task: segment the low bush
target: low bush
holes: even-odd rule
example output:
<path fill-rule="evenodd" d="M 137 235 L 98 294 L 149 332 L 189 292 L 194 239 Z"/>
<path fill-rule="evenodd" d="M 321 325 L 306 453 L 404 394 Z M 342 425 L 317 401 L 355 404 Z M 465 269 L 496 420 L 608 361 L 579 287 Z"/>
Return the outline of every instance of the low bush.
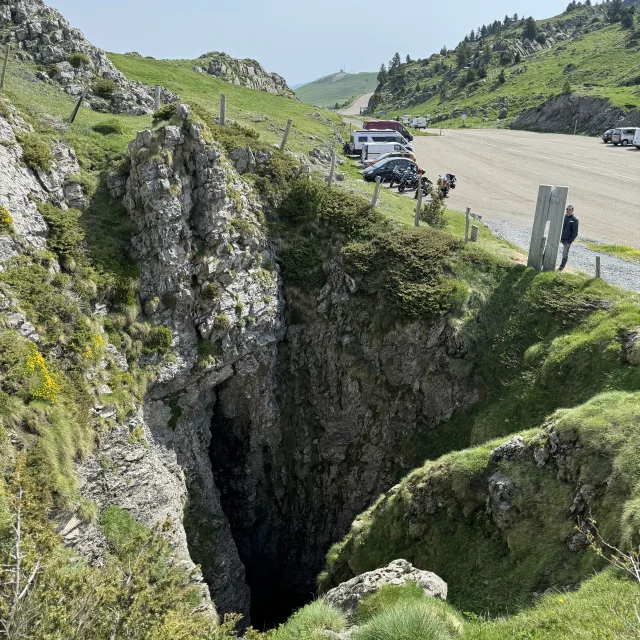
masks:
<path fill-rule="evenodd" d="M 90 59 L 84 54 L 80 53 L 72 53 L 67 59 L 71 66 L 78 69 L 83 65 L 90 65 L 91 63 Z"/>
<path fill-rule="evenodd" d="M 104 78 L 100 78 L 95 80 L 92 86 L 92 90 L 94 94 L 106 100 L 110 100 L 115 92 L 119 89 L 118 84 L 111 80 Z"/>
<path fill-rule="evenodd" d="M 118 119 L 114 118 L 97 124 L 92 127 L 93 131 L 94 131 L 103 135 L 113 135 L 111 134 L 121 135 L 125 133 L 125 127 Z"/>
<path fill-rule="evenodd" d="M 14 232 L 14 222 L 12 217 L 9 212 L 4 206 L 0 205 L 0 233 L 11 234 Z"/>
<path fill-rule="evenodd" d="M 375 617 L 355 634 L 354 640 L 448 640 L 456 637 L 446 622 L 434 614 L 430 607 L 418 602 L 404 603 L 383 612 Z"/>
<path fill-rule="evenodd" d="M 23 151 L 22 157 L 24 161 L 31 169 L 35 170 L 40 169 L 46 171 L 50 169 L 53 163 L 53 158 L 50 140 L 36 133 L 27 133 L 18 137 L 18 141 L 22 147 Z"/>
<path fill-rule="evenodd" d="M 162 325 L 158 325 L 151 328 L 144 342 L 144 353 L 148 355 L 158 354 L 159 355 L 165 355 L 171 346 L 173 339 L 173 335 L 171 331 L 168 327 Z"/>
<path fill-rule="evenodd" d="M 157 126 L 160 122 L 169 121 L 175 116 L 177 104 L 175 103 L 169 103 L 161 106 L 158 110 L 154 112 L 153 117 L 153 126 Z"/>
<path fill-rule="evenodd" d="M 318 600 L 296 612 L 287 623 L 279 627 L 274 635 L 272 640 L 320 640 L 325 636 L 324 631 L 342 632 L 348 627 L 344 615 L 336 608 L 322 600 Z"/>

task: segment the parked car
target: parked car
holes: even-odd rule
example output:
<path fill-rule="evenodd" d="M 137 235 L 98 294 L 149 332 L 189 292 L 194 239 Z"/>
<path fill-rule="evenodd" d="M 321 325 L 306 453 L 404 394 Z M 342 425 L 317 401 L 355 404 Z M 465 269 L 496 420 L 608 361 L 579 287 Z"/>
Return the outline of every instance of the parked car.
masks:
<path fill-rule="evenodd" d="M 364 123 L 364 129 L 369 130 L 394 130 L 400 133 L 409 142 L 413 140 L 413 136 L 400 122 L 393 120 L 371 120 Z"/>
<path fill-rule="evenodd" d="M 427 127 L 427 119 L 425 118 L 414 118 L 411 124 L 412 127 L 418 129 L 426 129 Z"/>
<path fill-rule="evenodd" d="M 610 142 L 611 142 L 612 136 L 614 130 L 613 129 L 609 129 L 603 134 L 602 138 L 604 143 L 606 144 Z"/>
<path fill-rule="evenodd" d="M 408 151 L 398 151 L 384 154 L 376 158 L 365 161 L 364 165 L 366 169 L 367 168 L 376 164 L 384 160 L 387 160 L 393 158 L 407 158 L 415 162 L 416 158 L 412 152 Z"/>
<path fill-rule="evenodd" d="M 408 150 L 413 151 L 413 147 L 408 142 L 399 131 L 388 129 L 390 130 L 358 130 L 351 133 L 350 142 L 345 144 L 345 153 L 352 155 L 361 155 L 364 145 L 368 143 L 395 143 L 405 146 Z"/>
<path fill-rule="evenodd" d="M 635 137 L 638 128 L 623 128 L 619 129 L 614 129 L 611 141 L 615 147 L 619 145 L 628 146 L 629 144 L 633 144 Z"/>
<path fill-rule="evenodd" d="M 636 132 L 633 142 L 633 145 L 638 149 L 640 149 L 640 130 L 639 128 Z"/>
<path fill-rule="evenodd" d="M 406 158 L 390 158 L 381 161 L 363 171 L 363 178 L 367 181 L 374 181 L 379 175 L 384 183 L 385 182 L 391 179 L 396 169 L 407 169 L 411 167 L 417 167 L 416 163 Z"/>
<path fill-rule="evenodd" d="M 362 161 L 363 163 L 368 160 L 377 158 L 387 153 L 397 151 L 410 151 L 407 147 L 401 144 L 391 142 L 389 143 L 365 143 L 363 147 L 362 156 Z"/>

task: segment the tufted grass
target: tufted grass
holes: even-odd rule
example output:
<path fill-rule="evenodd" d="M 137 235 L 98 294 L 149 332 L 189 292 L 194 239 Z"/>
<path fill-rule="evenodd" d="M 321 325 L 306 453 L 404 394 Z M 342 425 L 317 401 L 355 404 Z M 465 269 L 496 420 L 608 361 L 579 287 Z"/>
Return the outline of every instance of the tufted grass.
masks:
<path fill-rule="evenodd" d="M 278 628 L 273 636 L 272 640 L 319 640 L 326 636 L 323 631 L 343 632 L 347 626 L 347 622 L 343 614 L 334 607 L 321 600 L 318 600 L 296 612 L 286 623 Z"/>

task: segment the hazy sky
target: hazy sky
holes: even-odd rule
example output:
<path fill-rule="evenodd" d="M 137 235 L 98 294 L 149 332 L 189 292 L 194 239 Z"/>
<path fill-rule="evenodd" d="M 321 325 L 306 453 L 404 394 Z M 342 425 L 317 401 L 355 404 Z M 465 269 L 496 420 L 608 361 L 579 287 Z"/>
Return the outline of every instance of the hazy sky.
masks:
<path fill-rule="evenodd" d="M 208 51 L 223 51 L 234 57 L 257 59 L 267 70 L 282 74 L 291 85 L 309 81 L 340 70 L 346 64 L 346 71 L 374 71 L 397 51 L 404 57 L 422 58 L 440 50 L 443 44 L 453 47 L 472 29 L 516 12 L 540 19 L 559 14 L 566 6 L 569 0 L 491 0 L 485 3 L 474 0 L 421 0 L 398 3 L 390 0 L 327 0 L 312 2 L 285 0 L 102 0 L 44 0 L 60 10 L 73 26 L 80 28 L 95 45 L 107 50 L 122 53 L 133 50 L 159 58 L 194 58 Z"/>

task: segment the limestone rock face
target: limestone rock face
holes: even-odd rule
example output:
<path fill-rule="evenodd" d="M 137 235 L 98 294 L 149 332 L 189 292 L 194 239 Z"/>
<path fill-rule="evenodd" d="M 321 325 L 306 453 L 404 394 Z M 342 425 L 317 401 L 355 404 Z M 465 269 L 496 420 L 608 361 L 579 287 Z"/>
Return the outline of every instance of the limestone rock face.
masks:
<path fill-rule="evenodd" d="M 417 569 L 410 563 L 401 559 L 392 562 L 388 565 L 380 569 L 362 574 L 338 586 L 325 594 L 324 599 L 347 614 L 354 614 L 361 600 L 367 596 L 378 591 L 381 587 L 389 585 L 401 586 L 409 582 L 413 582 L 423 589 L 426 596 L 446 600 L 448 589 L 447 584 L 434 573 Z"/>
<path fill-rule="evenodd" d="M 151 113 L 154 107 L 154 90 L 140 83 L 130 81 L 110 62 L 104 51 L 91 44 L 78 29 L 73 28 L 56 9 L 49 8 L 42 0 L 0 0 L 0 28 L 9 30 L 9 39 L 19 56 L 29 58 L 49 68 L 48 74 L 40 73 L 37 79 L 44 82 L 52 81 L 62 85 L 67 93 L 80 97 L 84 87 L 90 89 L 87 99 L 91 107 L 97 110 L 134 115 L 143 115 Z M 95 92 L 95 84 L 99 79 L 114 82 L 112 95 L 106 99 Z M 165 103 L 178 101 L 178 96 L 163 87 L 160 98 Z"/>
<path fill-rule="evenodd" d="M 61 206 L 74 206 L 79 204 L 76 199 L 78 194 L 69 199 L 64 187 L 67 177 L 79 173 L 79 165 L 74 151 L 59 142 L 52 143 L 53 164 L 49 171 L 40 170 L 34 171 L 20 164 L 23 152 L 15 134 L 29 134 L 29 128 L 13 109 L 9 106 L 10 115 L 8 119 L 0 117 L 0 205 L 6 209 L 13 220 L 15 236 L 0 233 L 0 270 L 3 263 L 16 256 L 26 247 L 42 250 L 46 247 L 47 226 L 37 207 L 37 203 L 51 200 Z"/>
<path fill-rule="evenodd" d="M 284 78 L 275 73 L 268 73 L 257 61 L 247 59 L 243 60 L 232 58 L 225 53 L 211 52 L 200 57 L 202 64 L 194 66 L 194 70 L 201 73 L 207 73 L 233 84 L 277 95 L 295 98 L 295 94 L 288 86 Z"/>

